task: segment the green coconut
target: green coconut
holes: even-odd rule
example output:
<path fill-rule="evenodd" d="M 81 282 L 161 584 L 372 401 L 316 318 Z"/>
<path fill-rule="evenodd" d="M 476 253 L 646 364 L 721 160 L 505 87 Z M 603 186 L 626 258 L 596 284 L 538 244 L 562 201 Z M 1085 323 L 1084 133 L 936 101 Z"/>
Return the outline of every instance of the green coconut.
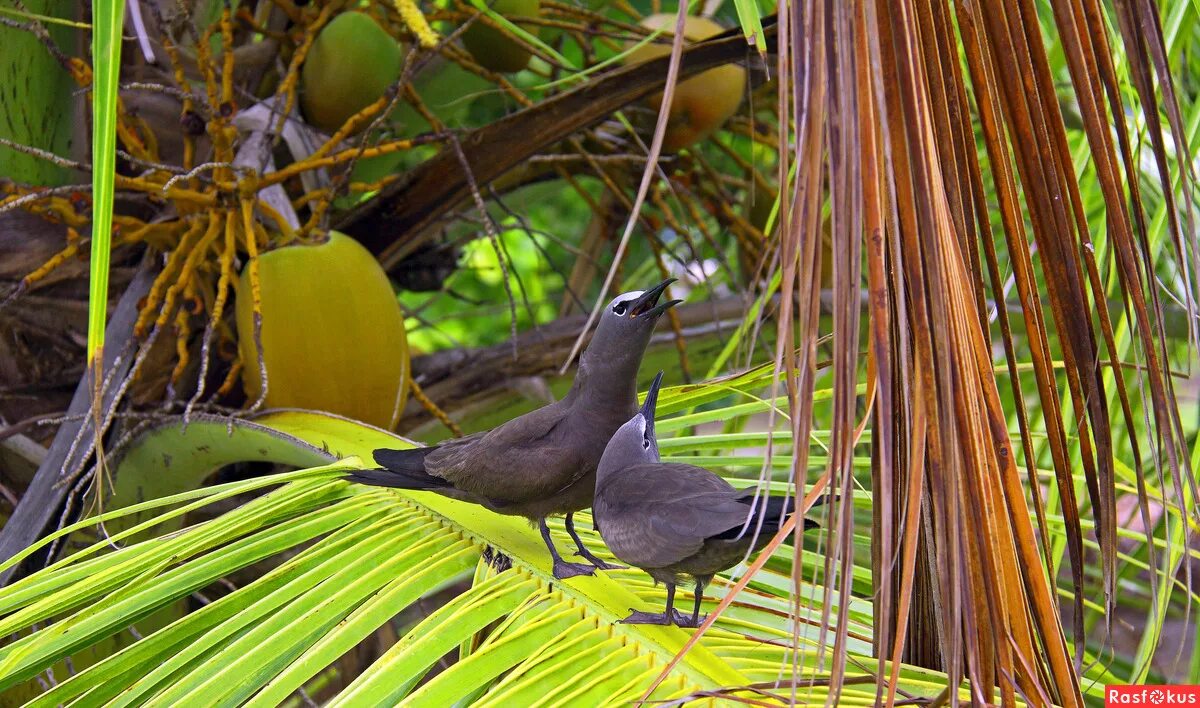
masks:
<path fill-rule="evenodd" d="M 476 62 L 485 68 L 495 72 L 510 73 L 522 71 L 527 65 L 532 55 L 522 44 L 516 41 L 508 34 L 492 26 L 483 18 L 478 18 L 462 34 L 463 44 Z M 490 5 L 491 9 L 505 18 L 515 22 L 522 17 L 537 17 L 540 10 L 540 0 L 498 0 Z M 538 27 L 525 25 L 521 28 L 536 36 L 538 32 Z"/>
<path fill-rule="evenodd" d="M 332 231 L 326 243 L 290 246 L 262 254 L 258 260 L 261 299 L 263 364 L 268 376 L 266 406 L 303 408 L 331 412 L 391 430 L 395 425 L 408 393 L 409 357 L 403 313 L 386 274 L 373 255 L 351 237 Z M 245 392 L 254 401 L 262 392 L 254 334 L 252 302 L 248 268 L 241 273 L 236 306 L 236 318 Z"/>
<path fill-rule="evenodd" d="M 306 121 L 328 133 L 337 132 L 351 116 L 380 99 L 400 75 L 405 55 L 399 44 L 368 15 L 358 12 L 344 12 L 333 19 L 319 32 L 307 55 L 300 75 L 300 102 Z"/>

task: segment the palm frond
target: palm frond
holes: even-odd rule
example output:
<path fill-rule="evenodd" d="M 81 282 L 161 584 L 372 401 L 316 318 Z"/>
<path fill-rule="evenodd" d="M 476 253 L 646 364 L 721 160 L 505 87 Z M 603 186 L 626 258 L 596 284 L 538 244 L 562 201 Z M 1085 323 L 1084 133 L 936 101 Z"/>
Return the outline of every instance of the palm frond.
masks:
<path fill-rule="evenodd" d="M 1118 496 L 1133 491 L 1147 535 L 1161 539 L 1138 550 L 1150 588 L 1152 624 L 1160 628 L 1175 591 L 1185 541 L 1177 526 L 1195 522 L 1195 480 L 1170 368 L 1191 362 L 1196 347 L 1172 347 L 1165 333 L 1163 292 L 1171 292 L 1193 325 L 1198 291 L 1195 269 L 1194 190 L 1189 144 L 1156 6 L 1141 0 L 1106 7 L 1092 0 L 933 4 L 907 1 L 869 3 L 796 2 L 781 9 L 779 26 L 781 101 L 780 183 L 790 184 L 781 207 L 779 335 L 775 366 L 784 378 L 793 440 L 807 439 L 815 426 L 832 430 L 827 457 L 818 461 L 797 447 L 792 479 L 805 480 L 819 463 L 840 500 L 832 509 L 826 592 L 848 592 L 864 550 L 872 555 L 875 651 L 897 668 L 902 660 L 945 670 L 952 680 L 969 679 L 975 702 L 1032 700 L 1079 706 L 1085 689 L 1079 672 L 1085 656 L 1111 638 L 1118 578 L 1131 573 L 1118 540 Z M 872 544 L 865 550 L 853 542 L 854 498 L 864 496 L 854 461 L 856 427 L 871 427 Z M 820 318 L 821 220 L 825 208 L 832 214 L 833 305 L 829 321 Z M 847 643 L 844 609 L 828 614 L 835 657 Z M 1146 637 L 1133 675 L 1144 679 L 1159 633 Z M 1082 127 L 1069 131 L 1059 101 L 1074 101 Z M 881 672 L 878 699 L 892 704 L 896 684 Z M 831 365 L 824 372 L 816 355 L 825 336 L 831 340 Z M 867 360 L 860 351 L 860 310 L 867 308 Z M 809 404 L 822 383 L 832 391 L 829 405 Z M 841 668 L 834 666 L 834 696 L 841 687 Z M 1100 617 L 1106 629 L 1088 632 Z"/>
<path fill-rule="evenodd" d="M 171 450 L 170 472 L 184 479 L 235 459 L 276 460 L 319 467 L 164 497 L 80 522 L 59 535 L 105 528 L 108 537 L 0 591 L 0 633 L 24 635 L 0 650 L 0 686 L 7 690 L 50 669 L 59 673 L 57 684 L 36 698 L 35 706 L 72 702 L 171 705 L 192 694 L 224 703 L 277 704 L 318 677 L 336 660 L 408 606 L 475 573 L 473 584 L 410 629 L 394 647 L 346 687 L 334 702 L 445 704 L 470 696 L 482 702 L 590 700 L 606 696 L 634 700 L 688 639 L 683 629 L 618 625 L 630 607 L 661 603 L 663 595 L 640 571 L 628 570 L 554 582 L 540 539 L 522 522 L 432 494 L 358 488 L 338 479 L 375 446 L 409 444 L 388 433 L 330 416 L 282 411 L 251 422 L 198 417 L 185 428 L 175 422 L 147 433 L 114 468 L 116 476 L 147 466 L 163 466 L 163 452 Z M 714 631 L 654 694 L 658 699 L 767 682 L 790 653 L 788 555 L 783 552 L 723 616 Z M 256 579 L 65 677 L 63 660 L 100 641 L 125 632 L 159 611 L 241 568 L 272 558 L 283 560 Z M 870 664 L 870 604 L 849 597 L 852 650 Z M 804 585 L 809 627 L 800 661 L 815 669 L 824 653 L 815 647 L 818 585 Z M 275 487 L 212 520 L 181 526 L 186 515 L 206 504 Z M 664 407 L 679 409 L 705 397 L 690 387 L 664 395 Z M 904 669 L 905 690 L 933 691 L 924 671 Z M 498 573 L 479 559 L 485 546 L 511 559 L 511 566 Z M 442 656 L 462 645 L 462 659 L 432 678 L 426 676 Z M 604 667 L 573 683 L 560 680 L 565 670 L 574 674 L 601 655 Z M 602 548 L 596 533 L 584 531 L 589 544 Z M 869 703 L 870 690 L 847 696 Z"/>

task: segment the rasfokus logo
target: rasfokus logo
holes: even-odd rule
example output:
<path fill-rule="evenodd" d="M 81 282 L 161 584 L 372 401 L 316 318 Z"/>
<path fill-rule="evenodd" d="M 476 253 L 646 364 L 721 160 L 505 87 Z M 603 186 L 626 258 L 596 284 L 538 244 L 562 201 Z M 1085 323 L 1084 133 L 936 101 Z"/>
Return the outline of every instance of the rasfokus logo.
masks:
<path fill-rule="evenodd" d="M 1106 708 L 1117 706 L 1186 706 L 1191 705 L 1200 707 L 1200 685 L 1145 685 L 1117 686 L 1111 685 L 1105 687 L 1105 702 Z"/>

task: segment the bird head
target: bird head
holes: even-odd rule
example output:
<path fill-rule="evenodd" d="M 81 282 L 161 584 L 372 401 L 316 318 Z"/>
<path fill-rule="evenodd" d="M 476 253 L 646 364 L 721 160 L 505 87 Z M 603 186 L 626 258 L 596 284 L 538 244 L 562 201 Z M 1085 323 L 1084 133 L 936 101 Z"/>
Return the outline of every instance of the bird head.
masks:
<path fill-rule="evenodd" d="M 635 416 L 618 429 L 608 443 L 599 464 L 599 473 L 602 477 L 605 470 L 615 470 L 642 463 L 651 463 L 659 461 L 659 453 L 655 431 L 655 411 L 657 399 L 664 372 L 660 371 L 655 378 L 646 395 L 645 401 Z"/>
<path fill-rule="evenodd" d="M 642 357 L 658 320 L 665 311 L 683 301 L 672 300 L 659 304 L 658 300 L 666 289 L 676 279 L 668 278 L 649 290 L 628 292 L 618 295 L 606 306 L 601 314 L 594 334 L 582 358 L 583 363 L 588 369 L 609 371 L 631 379 L 635 376 Z"/>

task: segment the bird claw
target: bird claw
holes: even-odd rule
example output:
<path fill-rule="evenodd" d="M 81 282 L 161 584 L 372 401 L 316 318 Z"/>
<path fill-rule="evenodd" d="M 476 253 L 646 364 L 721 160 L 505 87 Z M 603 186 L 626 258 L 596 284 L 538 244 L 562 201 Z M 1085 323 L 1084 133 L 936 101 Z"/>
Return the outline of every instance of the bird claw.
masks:
<path fill-rule="evenodd" d="M 583 575 L 593 575 L 596 569 L 594 566 L 588 564 L 574 563 L 559 560 L 554 562 L 553 569 L 553 574 L 555 578 L 560 580 Z"/>
<path fill-rule="evenodd" d="M 483 560 L 498 573 L 506 571 L 512 567 L 512 561 L 510 557 L 487 545 L 482 555 Z"/>
<path fill-rule="evenodd" d="M 653 613 L 631 610 L 631 614 L 627 617 L 618 621 L 618 623 L 629 624 L 642 624 L 665 625 L 670 625 L 673 618 L 669 618 L 665 613 Z"/>

